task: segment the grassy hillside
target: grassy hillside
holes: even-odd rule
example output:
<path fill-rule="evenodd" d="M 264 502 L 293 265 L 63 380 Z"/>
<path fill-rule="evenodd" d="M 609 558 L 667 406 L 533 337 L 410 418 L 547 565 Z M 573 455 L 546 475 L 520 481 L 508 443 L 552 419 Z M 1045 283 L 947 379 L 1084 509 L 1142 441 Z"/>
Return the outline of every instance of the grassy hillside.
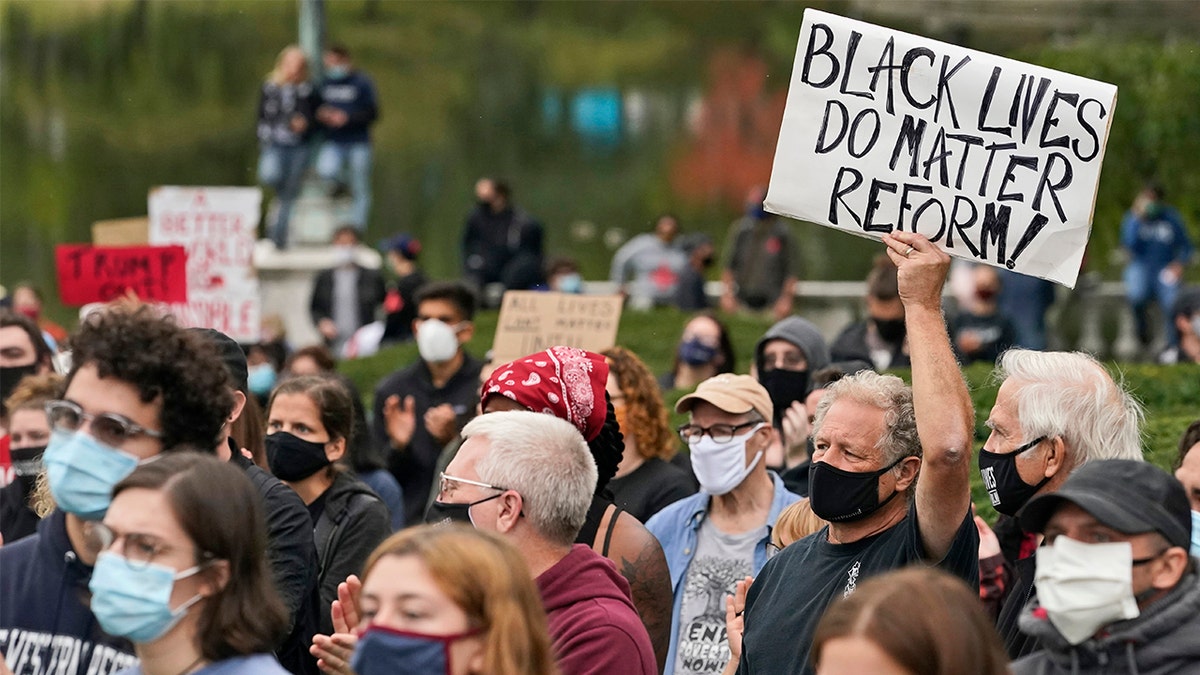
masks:
<path fill-rule="evenodd" d="M 1200 366 L 1123 366 L 1109 363 L 1109 368 L 1123 377 L 1126 384 L 1145 407 L 1144 445 L 1147 459 L 1164 468 L 1169 468 L 1174 460 L 1178 441 L 1187 425 L 1200 416 Z M 617 342 L 637 352 L 656 374 L 670 369 L 677 339 L 689 315 L 675 310 L 658 310 L 651 312 L 628 312 L 622 316 Z M 418 358 L 415 344 L 387 348 L 372 357 L 344 363 L 342 369 L 368 397 L 379 379 Z M 982 445 L 987 435 L 983 424 L 995 399 L 997 384 L 991 380 L 991 368 L 980 363 L 964 369 L 976 411 L 976 448 Z M 748 372 L 755 342 L 771 323 L 767 320 L 749 317 L 727 317 L 738 361 L 738 372 Z M 492 343 L 497 317 L 496 312 L 484 312 L 477 315 L 475 337 L 469 346 L 471 353 L 482 355 Z M 989 518 L 994 515 L 980 483 L 977 471 L 972 473 L 973 492 L 979 512 Z M 686 392 L 666 392 L 667 403 L 671 404 Z M 683 416 L 673 415 L 672 424 L 684 422 Z M 898 375 L 910 381 L 910 373 L 900 370 Z"/>

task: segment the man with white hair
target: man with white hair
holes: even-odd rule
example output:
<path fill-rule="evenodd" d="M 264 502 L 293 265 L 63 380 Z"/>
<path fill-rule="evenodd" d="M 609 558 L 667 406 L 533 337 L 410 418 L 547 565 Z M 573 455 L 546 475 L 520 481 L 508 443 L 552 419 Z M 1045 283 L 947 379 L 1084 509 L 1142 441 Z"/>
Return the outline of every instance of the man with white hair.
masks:
<path fill-rule="evenodd" d="M 833 383 L 816 409 L 809 495 L 813 512 L 830 525 L 786 547 L 767 563 L 742 599 L 740 591 L 727 608 L 727 620 L 736 627 L 738 614 L 743 614 L 744 630 L 737 673 L 814 673 L 809 653 L 817 623 L 830 602 L 854 593 L 858 584 L 872 576 L 912 564 L 935 565 L 978 587 L 978 535 L 972 518 L 969 485 L 974 417 L 971 401 L 948 338 L 941 307 L 941 293 L 949 267 L 949 257 L 924 236 L 899 231 L 883 237 L 889 256 L 898 267 L 899 296 L 904 304 L 912 367 L 912 388 L 896 377 L 864 371 Z M 739 650 L 733 633 L 729 644 L 736 657 Z"/>
<path fill-rule="evenodd" d="M 1014 576 L 1005 589 L 997 626 L 1011 658 L 1016 659 L 1040 649 L 1038 640 L 1019 631 L 1017 623 L 1025 604 L 1036 597 L 1034 582 L 1035 553 L 1039 539 L 1037 534 L 1022 532 L 1011 518 L 1034 496 L 1056 492 L 1074 470 L 1094 460 L 1113 459 L 1142 460 L 1140 425 L 1143 414 L 1139 403 L 1114 380 L 1100 363 L 1087 354 L 1076 352 L 1040 352 L 1014 348 L 1001 355 L 994 376 L 1001 383 L 986 425 L 992 430 L 978 457 L 981 476 L 995 510 L 1006 517 L 998 527 L 999 531 L 1015 530 L 1015 541 L 1005 556 Z"/>
<path fill-rule="evenodd" d="M 464 521 L 505 536 L 519 549 L 536 581 L 547 613 L 550 636 L 562 675 L 613 673 L 651 675 L 658 672 L 651 642 L 630 598 L 630 586 L 607 559 L 574 541 L 585 520 L 597 480 L 596 464 L 583 438 L 573 424 L 548 414 L 513 410 L 475 417 L 462 431 L 464 442 L 442 476 L 438 497 L 426 515 L 429 522 Z"/>

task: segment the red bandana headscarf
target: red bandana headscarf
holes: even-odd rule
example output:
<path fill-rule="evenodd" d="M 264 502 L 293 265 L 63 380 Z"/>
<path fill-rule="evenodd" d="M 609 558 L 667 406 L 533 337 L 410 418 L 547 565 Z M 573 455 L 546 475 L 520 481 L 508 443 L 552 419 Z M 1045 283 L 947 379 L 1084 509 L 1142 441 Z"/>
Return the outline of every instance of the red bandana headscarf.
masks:
<path fill-rule="evenodd" d="M 533 411 L 551 414 L 575 425 L 587 441 L 593 440 L 600 432 L 606 416 L 605 391 L 609 370 L 604 356 L 574 347 L 555 346 L 548 349 L 498 367 L 483 386 L 480 399 L 485 403 L 490 396 L 499 395 L 506 397 Z"/>

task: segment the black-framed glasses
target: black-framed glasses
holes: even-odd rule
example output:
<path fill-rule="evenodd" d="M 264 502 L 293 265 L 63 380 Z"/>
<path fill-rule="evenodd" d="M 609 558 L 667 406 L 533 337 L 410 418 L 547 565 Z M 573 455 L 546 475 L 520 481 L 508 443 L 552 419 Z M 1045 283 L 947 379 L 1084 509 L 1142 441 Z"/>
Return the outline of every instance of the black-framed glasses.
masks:
<path fill-rule="evenodd" d="M 69 433 L 76 432 L 86 422 L 90 422 L 91 435 L 101 442 L 113 447 L 118 447 L 132 438 L 142 435 L 160 439 L 163 433 L 140 426 L 128 418 L 114 413 L 93 414 L 84 412 L 80 406 L 70 401 L 57 400 L 48 402 L 43 406 L 52 430 Z"/>
<path fill-rule="evenodd" d="M 763 424 L 762 420 L 755 420 L 735 425 L 723 424 L 717 424 L 706 428 L 698 425 L 690 424 L 681 425 L 678 429 L 678 433 L 683 441 L 690 444 L 699 441 L 706 433 L 715 443 L 725 443 L 731 441 L 741 429 Z"/>
<path fill-rule="evenodd" d="M 119 534 L 100 522 L 90 522 L 89 527 L 90 534 L 100 551 L 109 551 L 121 555 L 131 567 L 143 569 L 157 557 L 172 550 L 171 546 L 162 541 L 159 537 L 150 534 L 131 532 Z M 209 552 L 199 552 L 196 557 L 199 562 L 210 561 L 213 557 Z M 119 540 L 120 548 L 114 547 Z"/>

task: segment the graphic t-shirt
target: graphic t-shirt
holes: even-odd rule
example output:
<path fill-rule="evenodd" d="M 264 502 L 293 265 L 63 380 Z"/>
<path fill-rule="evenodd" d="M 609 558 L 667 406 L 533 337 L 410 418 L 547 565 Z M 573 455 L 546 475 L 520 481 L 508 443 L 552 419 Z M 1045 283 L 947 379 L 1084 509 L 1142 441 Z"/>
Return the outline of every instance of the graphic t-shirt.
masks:
<path fill-rule="evenodd" d="M 869 577 L 915 564 L 932 564 L 962 579 L 977 592 L 979 584 L 978 548 L 979 540 L 970 510 L 966 512 L 945 557 L 939 561 L 926 561 L 914 504 L 903 521 L 880 533 L 848 544 L 833 544 L 828 541 L 828 527 L 788 546 L 766 564 L 749 590 L 744 614 L 745 624 L 742 655 L 737 672 L 741 675 L 756 673 L 810 674 L 814 672 L 809 661 L 813 635 L 818 622 L 831 601 L 850 595 Z"/>
<path fill-rule="evenodd" d="M 675 675 L 695 675 L 722 672 L 730 658 L 725 621 L 725 597 L 734 592 L 736 581 L 752 574 L 755 546 L 766 534 L 766 525 L 742 534 L 730 535 L 719 531 L 710 519 L 706 519 L 698 530 L 696 555 L 688 567 L 684 581 L 684 591 L 680 613 L 677 655 L 674 671 Z"/>

